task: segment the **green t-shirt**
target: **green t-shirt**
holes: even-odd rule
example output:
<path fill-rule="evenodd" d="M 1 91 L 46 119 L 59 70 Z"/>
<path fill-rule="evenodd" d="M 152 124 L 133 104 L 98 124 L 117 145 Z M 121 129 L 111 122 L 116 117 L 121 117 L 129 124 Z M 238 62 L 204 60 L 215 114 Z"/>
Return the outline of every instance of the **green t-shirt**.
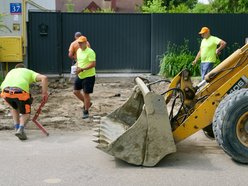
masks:
<path fill-rule="evenodd" d="M 17 69 L 13 69 L 10 71 L 8 73 L 1 85 L 1 88 L 2 90 L 7 87 L 15 87 L 20 88 L 25 91 L 29 93 L 29 85 L 34 82 L 36 82 L 36 78 L 38 74 L 38 73 L 35 72 L 31 70 L 24 68 L 15 68 Z"/>
<path fill-rule="evenodd" d="M 200 50 L 201 48 L 201 61 L 202 63 L 207 62 L 209 62 L 214 63 L 216 60 L 216 51 L 217 47 L 221 40 L 220 38 L 214 36 L 210 36 L 210 37 L 206 39 L 206 38 L 203 39 L 201 43 Z"/>
<path fill-rule="evenodd" d="M 77 51 L 77 59 L 78 67 L 83 68 L 87 67 L 90 63 L 96 61 L 96 55 L 94 51 L 90 48 L 87 47 L 85 50 L 82 50 L 80 47 Z M 95 73 L 95 69 L 94 67 L 87 70 L 83 70 L 85 71 L 79 73 L 78 76 L 81 80 L 82 79 L 89 77 L 95 76 L 96 72 Z"/>

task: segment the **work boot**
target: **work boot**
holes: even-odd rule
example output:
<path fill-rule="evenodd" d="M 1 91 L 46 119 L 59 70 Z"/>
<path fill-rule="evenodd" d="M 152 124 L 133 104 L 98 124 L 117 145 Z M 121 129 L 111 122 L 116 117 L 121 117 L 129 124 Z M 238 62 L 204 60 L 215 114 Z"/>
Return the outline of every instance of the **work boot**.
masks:
<path fill-rule="evenodd" d="M 24 127 L 18 127 L 20 128 L 16 131 L 15 136 L 16 136 L 21 140 L 26 140 L 27 138 L 27 137 L 24 131 Z"/>
<path fill-rule="evenodd" d="M 86 119 L 89 118 L 89 113 L 86 109 L 85 111 L 84 109 L 82 119 Z"/>

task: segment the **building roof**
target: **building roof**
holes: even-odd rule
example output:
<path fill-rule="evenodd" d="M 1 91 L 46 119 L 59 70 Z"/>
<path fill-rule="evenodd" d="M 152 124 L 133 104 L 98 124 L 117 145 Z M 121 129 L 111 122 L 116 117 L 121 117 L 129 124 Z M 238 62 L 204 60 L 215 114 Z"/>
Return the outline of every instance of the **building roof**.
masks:
<path fill-rule="evenodd" d="M 102 8 L 100 9 L 108 9 L 112 6 L 117 5 L 114 8 L 116 12 L 130 13 L 137 12 L 137 6 L 141 6 L 143 2 L 143 0 L 71 0 L 71 1 L 74 5 L 74 12 L 81 12 L 87 8 L 92 3 L 100 7 Z M 67 8 L 68 0 L 56 0 L 56 10 L 63 11 L 61 12 L 66 12 L 67 10 Z"/>

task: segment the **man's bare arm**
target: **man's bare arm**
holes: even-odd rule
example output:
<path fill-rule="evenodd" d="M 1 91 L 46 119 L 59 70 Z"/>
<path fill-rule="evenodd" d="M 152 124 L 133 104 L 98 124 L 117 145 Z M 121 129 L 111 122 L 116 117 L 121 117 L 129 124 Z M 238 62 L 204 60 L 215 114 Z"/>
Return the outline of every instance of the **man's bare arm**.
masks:
<path fill-rule="evenodd" d="M 36 78 L 36 81 L 41 82 L 42 89 L 42 93 L 43 101 L 47 101 L 48 97 L 48 80 L 47 76 L 40 74 L 38 74 Z"/>

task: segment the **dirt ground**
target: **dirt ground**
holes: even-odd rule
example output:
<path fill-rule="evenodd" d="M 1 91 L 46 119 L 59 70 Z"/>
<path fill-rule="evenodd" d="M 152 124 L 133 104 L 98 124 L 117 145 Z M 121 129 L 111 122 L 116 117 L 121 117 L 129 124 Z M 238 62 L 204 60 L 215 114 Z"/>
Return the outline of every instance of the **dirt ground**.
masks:
<path fill-rule="evenodd" d="M 94 88 L 94 92 L 91 96 L 93 104 L 90 110 L 90 118 L 83 120 L 82 117 L 82 112 L 83 104 L 74 96 L 73 91 L 73 80 L 69 82 L 69 78 L 49 78 L 49 91 L 51 94 L 48 101 L 43 108 L 38 120 L 43 126 L 49 130 L 49 128 L 57 129 L 72 130 L 72 131 L 79 130 L 85 130 L 91 128 L 98 123 L 98 120 L 94 120 L 95 116 L 103 117 L 110 113 L 123 104 L 129 97 L 135 84 L 134 81 L 134 77 L 110 77 L 106 78 L 97 78 L 96 83 Z M 3 99 L 0 102 L 0 130 L 13 130 L 13 123 L 9 108 L 4 104 Z M 38 108 L 41 101 L 41 95 L 40 93 L 41 89 L 39 84 L 31 85 L 31 93 L 34 99 L 32 107 L 32 111 L 31 118 L 32 119 L 35 113 Z M 31 120 L 26 125 L 28 129 L 37 129 L 37 127 Z M 151 76 L 147 77 L 143 76 L 151 81 L 155 81 L 162 78 L 156 76 Z M 162 91 L 164 90 L 165 84 L 160 82 L 156 89 Z"/>

